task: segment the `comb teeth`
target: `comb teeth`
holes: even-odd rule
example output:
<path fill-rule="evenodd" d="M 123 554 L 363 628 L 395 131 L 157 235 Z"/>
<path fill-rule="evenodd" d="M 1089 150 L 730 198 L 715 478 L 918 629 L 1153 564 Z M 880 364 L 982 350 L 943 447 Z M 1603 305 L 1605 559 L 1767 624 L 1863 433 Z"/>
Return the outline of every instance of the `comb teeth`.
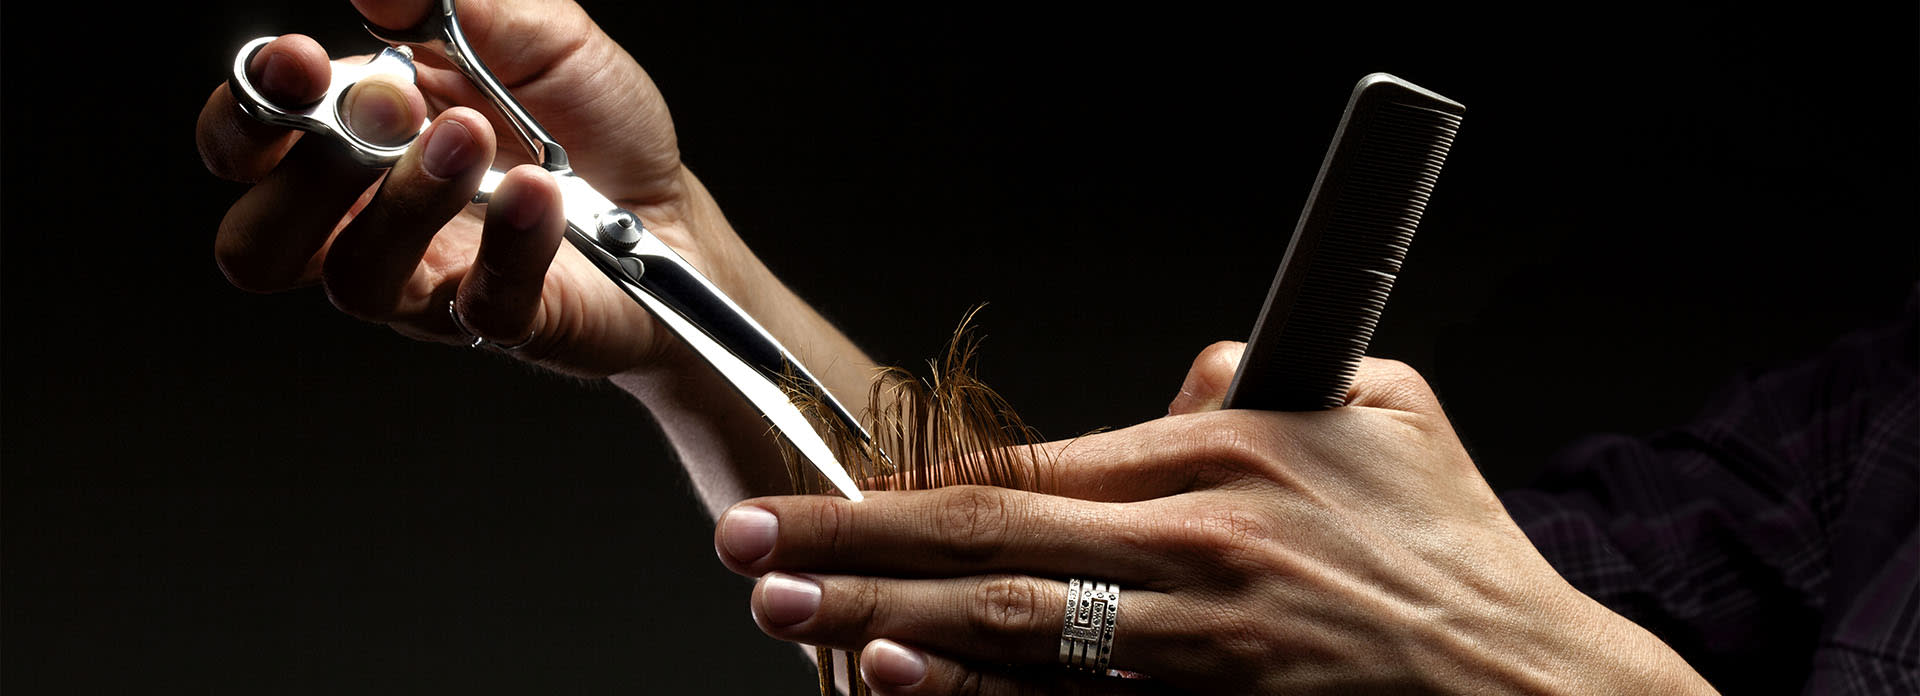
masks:
<path fill-rule="evenodd" d="M 1388 76 L 1376 75 L 1361 81 L 1331 149 L 1228 395 L 1227 407 L 1272 410 L 1315 410 L 1341 406 L 1370 342 L 1462 120 L 1458 104 Z"/>

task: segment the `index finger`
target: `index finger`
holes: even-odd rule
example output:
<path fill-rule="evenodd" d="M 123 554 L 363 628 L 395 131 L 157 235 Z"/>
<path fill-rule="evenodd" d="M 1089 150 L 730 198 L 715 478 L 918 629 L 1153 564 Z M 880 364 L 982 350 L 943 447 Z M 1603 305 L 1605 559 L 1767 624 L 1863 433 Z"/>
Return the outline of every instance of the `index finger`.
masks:
<path fill-rule="evenodd" d="M 1138 538 L 1137 530 L 1153 526 L 1136 508 L 974 485 L 931 490 L 877 493 L 858 503 L 832 496 L 788 496 L 751 499 L 735 505 L 720 517 L 715 530 L 716 554 L 735 572 L 755 577 L 774 570 L 831 572 L 898 577 L 947 577 L 997 571 L 1059 577 L 1090 574 L 1136 585 L 1161 579 L 1167 562 L 1128 540 Z"/>
<path fill-rule="evenodd" d="M 862 490 L 908 490 L 926 488 L 928 480 L 944 485 L 961 484 L 990 485 L 1096 502 L 1138 502 L 1189 491 L 1200 483 L 1199 469 L 1174 462 L 1171 453 L 1206 449 L 1199 440 L 1208 437 L 1183 420 L 1163 418 L 1120 430 L 1100 432 L 1069 439 L 1009 447 L 976 458 L 997 460 L 994 465 L 984 466 L 948 460 L 931 465 L 950 470 L 945 473 L 904 472 L 860 481 Z M 953 472 L 976 472 L 985 470 L 997 471 L 992 480 L 977 480 L 980 474 L 960 475 Z"/>
<path fill-rule="evenodd" d="M 262 123 L 241 112 L 227 84 L 223 83 L 213 90 L 199 115 L 196 126 L 196 142 L 207 170 L 222 178 L 249 183 L 258 181 L 279 162 L 298 137 L 298 132 Z M 249 64 L 249 78 L 268 99 L 285 104 L 309 104 L 323 97 L 331 79 L 331 66 L 325 51 L 316 41 L 303 35 L 292 34 L 280 37 L 260 49 Z"/>

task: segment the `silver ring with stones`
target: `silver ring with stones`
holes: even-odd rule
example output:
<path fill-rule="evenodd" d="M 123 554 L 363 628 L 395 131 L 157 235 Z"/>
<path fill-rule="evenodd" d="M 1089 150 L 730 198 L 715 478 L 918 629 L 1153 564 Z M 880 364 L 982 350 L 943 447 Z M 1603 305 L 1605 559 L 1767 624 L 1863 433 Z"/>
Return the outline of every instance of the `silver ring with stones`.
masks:
<path fill-rule="evenodd" d="M 1067 601 L 1059 652 L 1059 661 L 1071 668 L 1106 675 L 1110 668 L 1112 650 L 1117 618 L 1120 590 L 1116 583 L 1071 579 L 1068 584 Z"/>

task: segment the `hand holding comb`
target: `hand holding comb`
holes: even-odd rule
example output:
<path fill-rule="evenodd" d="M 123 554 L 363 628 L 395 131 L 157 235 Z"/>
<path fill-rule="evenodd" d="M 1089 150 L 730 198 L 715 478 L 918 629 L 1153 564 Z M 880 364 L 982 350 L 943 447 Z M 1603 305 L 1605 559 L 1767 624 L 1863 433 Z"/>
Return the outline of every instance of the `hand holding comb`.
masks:
<path fill-rule="evenodd" d="M 1366 350 L 1466 110 L 1463 105 L 1383 72 L 1364 76 L 1354 90 L 1227 393 L 1223 407 L 1281 411 L 1321 410 L 1341 406 Z"/>

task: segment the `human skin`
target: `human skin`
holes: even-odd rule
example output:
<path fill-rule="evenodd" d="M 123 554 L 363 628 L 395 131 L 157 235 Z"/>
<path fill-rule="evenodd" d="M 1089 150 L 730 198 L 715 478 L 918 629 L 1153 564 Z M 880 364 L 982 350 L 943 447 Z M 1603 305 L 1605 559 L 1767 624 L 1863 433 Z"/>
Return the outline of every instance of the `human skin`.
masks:
<path fill-rule="evenodd" d="M 1423 378 L 1402 363 L 1366 359 L 1344 407 L 1310 414 L 1218 409 L 1244 344 L 1218 343 L 1200 354 L 1165 419 L 1041 447 L 1029 464 L 1046 467 L 1044 491 L 975 487 L 873 493 L 859 505 L 816 495 L 746 500 L 722 516 L 715 533 L 718 556 L 734 571 L 759 578 L 749 603 L 762 630 L 775 638 L 861 651 L 867 680 L 882 694 L 1441 692 L 1452 693 L 1714 693 L 1683 659 L 1650 633 L 1581 594 L 1555 572 L 1506 513 L 1471 461 Z M 1056 664 L 1068 577 L 1116 582 L 1122 587 L 1112 666 L 1152 676 L 1151 680 L 1124 680 L 1073 674 Z"/>
<path fill-rule="evenodd" d="M 482 214 L 466 205 L 485 170 L 528 161 L 510 132 L 466 80 L 436 57 L 421 55 L 416 86 L 381 80 L 360 83 L 348 97 L 348 121 L 357 132 L 374 140 L 401 140 L 431 113 L 432 123 L 385 176 L 344 158 L 337 144 L 258 123 L 239 112 L 225 83 L 214 89 L 199 116 L 196 137 L 205 165 L 217 176 L 253 184 L 224 217 L 215 240 L 216 261 L 234 285 L 253 292 L 279 292 L 318 284 L 341 311 L 419 340 L 466 342 L 446 311 L 450 300 L 475 333 L 504 345 L 532 340 L 511 355 L 562 373 L 609 380 L 634 395 L 654 413 L 711 512 L 747 496 L 790 491 L 784 466 L 763 421 L 711 370 L 562 240 L 565 226 L 554 179 L 536 165 L 511 168 Z M 568 151 L 573 168 L 598 190 L 635 214 L 788 347 L 854 412 L 863 409 L 870 359 L 774 276 L 735 233 L 711 195 L 682 163 L 666 103 L 640 66 L 573 2 L 466 0 L 458 6 L 465 35 L 488 66 Z M 289 34 L 266 46 L 255 56 L 250 77 L 270 99 L 290 105 L 311 102 L 323 93 L 331 72 L 325 48 L 307 37 Z M 430 0 L 356 0 L 355 7 L 373 24 L 396 28 L 414 25 L 434 3 Z"/>
<path fill-rule="evenodd" d="M 1232 365 L 1216 349 L 1202 358 L 1168 419 L 1052 447 L 1062 472 L 1054 489 L 1027 492 L 980 488 L 876 495 L 860 507 L 826 498 L 765 498 L 735 509 L 716 532 L 728 566 L 761 578 L 751 599 L 764 628 L 778 637 L 866 650 L 866 671 L 885 693 L 1247 691 L 1351 687 L 1675 692 L 1707 689 L 1664 644 L 1568 588 L 1533 551 L 1492 498 L 1417 376 L 1370 362 L 1350 407 L 1316 415 L 1211 411 Z M 451 300 L 478 334 L 504 344 L 535 336 L 516 356 L 562 373 L 608 379 L 640 398 L 658 419 L 710 509 L 786 489 L 785 472 L 760 420 L 683 347 L 560 240 L 563 228 L 553 179 L 535 166 L 513 168 L 483 214 L 465 206 L 485 168 L 525 161 L 463 79 L 424 56 L 418 86 L 370 84 L 356 90 L 349 118 L 363 135 L 399 139 L 431 112 L 429 129 L 386 175 L 349 163 L 332 145 L 253 122 L 239 113 L 224 84 L 210 94 L 195 135 L 212 172 L 254 185 L 229 211 L 216 235 L 216 260 L 237 287 L 263 293 L 320 285 L 342 311 L 422 340 L 464 342 L 444 309 Z M 462 2 L 462 25 L 484 60 L 568 150 L 577 172 L 642 219 L 783 341 L 857 412 L 871 361 L 760 264 L 680 157 L 666 105 L 640 67 L 570 2 Z M 1063 599 L 1059 577 L 1113 579 L 1125 588 L 1116 664 L 1154 675 L 1153 682 L 1088 681 L 1051 664 Z M 265 47 L 254 63 L 254 81 L 274 99 L 295 104 L 317 97 L 330 74 L 324 47 L 292 35 Z M 359 1 L 355 6 L 374 24 L 400 28 L 419 20 L 429 0 Z M 789 599 L 805 596 L 809 577 L 821 588 L 816 615 L 795 619 Z M 775 531 L 759 555 L 745 531 Z"/>

